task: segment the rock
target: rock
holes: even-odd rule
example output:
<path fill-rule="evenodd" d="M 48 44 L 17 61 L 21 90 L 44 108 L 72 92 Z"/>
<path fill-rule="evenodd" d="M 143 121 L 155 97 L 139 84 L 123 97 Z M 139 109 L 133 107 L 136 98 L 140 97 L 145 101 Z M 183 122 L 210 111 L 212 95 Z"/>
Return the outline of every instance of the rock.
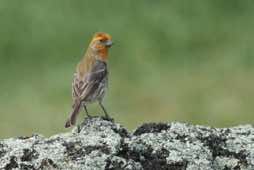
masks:
<path fill-rule="evenodd" d="M 40 135 L 33 135 L 30 137 L 20 137 L 0 140 L 0 169 L 22 169 L 26 170 L 33 169 L 70 169 L 99 170 L 103 169 L 110 170 L 188 170 L 220 170 L 222 169 L 227 170 L 231 169 L 236 170 L 244 169 L 249 170 L 254 170 L 254 128 L 250 125 L 240 126 L 220 129 L 174 122 L 166 124 L 160 123 L 153 123 L 143 124 L 132 133 L 128 132 L 125 128 L 111 120 L 107 120 L 97 117 L 98 118 L 87 119 L 77 128 L 76 126 L 71 132 L 55 135 L 49 138 L 46 138 Z"/>

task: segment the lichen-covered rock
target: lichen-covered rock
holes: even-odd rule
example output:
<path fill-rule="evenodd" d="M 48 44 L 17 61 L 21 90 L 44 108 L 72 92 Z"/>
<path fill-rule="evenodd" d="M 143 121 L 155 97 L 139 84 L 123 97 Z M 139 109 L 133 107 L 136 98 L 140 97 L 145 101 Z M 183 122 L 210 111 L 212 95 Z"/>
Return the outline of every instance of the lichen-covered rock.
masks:
<path fill-rule="evenodd" d="M 58 134 L 49 138 L 45 138 L 39 135 L 34 135 L 30 137 L 23 137 L 0 140 L 0 169 L 58 169 L 111 170 L 184 170 L 207 170 L 222 169 L 227 170 L 231 169 L 238 170 L 243 169 L 250 170 L 254 170 L 254 128 L 250 125 L 219 129 L 201 126 L 194 126 L 189 124 L 179 123 L 170 123 L 166 124 L 160 123 L 153 123 L 145 124 L 136 129 L 132 134 L 118 124 L 101 118 L 86 119 L 79 127 L 74 128 L 70 133 Z"/>

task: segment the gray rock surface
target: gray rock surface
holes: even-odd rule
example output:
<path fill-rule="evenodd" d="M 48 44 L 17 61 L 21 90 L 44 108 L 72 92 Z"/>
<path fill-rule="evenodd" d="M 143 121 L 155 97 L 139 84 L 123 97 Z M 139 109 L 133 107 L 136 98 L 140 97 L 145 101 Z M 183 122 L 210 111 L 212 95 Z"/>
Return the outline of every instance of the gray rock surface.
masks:
<path fill-rule="evenodd" d="M 100 118 L 93 118 L 91 119 L 86 119 L 79 128 L 74 128 L 71 132 L 60 134 L 47 138 L 40 135 L 34 135 L 30 137 L 22 137 L 0 140 L 0 169 L 70 169 L 99 170 L 103 169 L 112 170 L 151 170 L 215 170 L 228 170 L 232 169 L 237 170 L 243 169 L 254 170 L 254 130 L 253 126 L 249 125 L 220 129 L 201 126 L 195 126 L 183 123 L 170 123 L 166 124 L 160 123 L 152 123 L 144 124 L 138 128 L 132 133 L 129 132 L 119 124 Z"/>

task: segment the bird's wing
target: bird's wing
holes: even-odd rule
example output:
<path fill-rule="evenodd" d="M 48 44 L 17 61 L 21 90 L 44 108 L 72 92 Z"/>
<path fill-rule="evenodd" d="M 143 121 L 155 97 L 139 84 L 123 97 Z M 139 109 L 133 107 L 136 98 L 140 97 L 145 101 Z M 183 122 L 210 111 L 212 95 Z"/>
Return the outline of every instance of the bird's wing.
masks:
<path fill-rule="evenodd" d="M 91 69 L 85 76 L 85 78 L 81 81 L 74 80 L 73 92 L 75 96 L 79 96 L 78 97 L 82 102 L 84 99 L 84 102 L 87 98 L 88 97 L 93 94 L 100 84 L 105 77 L 106 79 L 107 73 L 107 67 L 105 62 L 100 61 L 96 61 L 92 68 Z"/>
<path fill-rule="evenodd" d="M 81 84 L 82 81 L 80 79 L 77 72 L 75 74 L 74 72 L 74 77 L 72 83 L 72 96 L 74 102 L 80 95 L 80 91 L 79 88 Z"/>

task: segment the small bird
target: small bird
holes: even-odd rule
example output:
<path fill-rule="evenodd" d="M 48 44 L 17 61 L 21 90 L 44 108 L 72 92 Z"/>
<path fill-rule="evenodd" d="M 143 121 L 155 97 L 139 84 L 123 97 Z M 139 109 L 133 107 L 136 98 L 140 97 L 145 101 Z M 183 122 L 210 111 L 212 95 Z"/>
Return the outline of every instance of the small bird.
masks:
<path fill-rule="evenodd" d="M 93 37 L 90 43 L 84 56 L 77 66 L 72 85 L 72 96 L 73 100 L 72 111 L 69 116 L 66 122 L 65 127 L 66 128 L 76 124 L 77 115 L 83 107 L 88 117 L 90 117 L 87 108 L 87 103 L 92 103 L 97 101 L 102 109 L 106 117 L 109 118 L 109 116 L 105 108 L 102 103 L 108 84 L 108 71 L 107 67 L 108 53 L 109 49 L 112 45 L 112 39 L 110 35 L 102 32 L 97 32 Z"/>

